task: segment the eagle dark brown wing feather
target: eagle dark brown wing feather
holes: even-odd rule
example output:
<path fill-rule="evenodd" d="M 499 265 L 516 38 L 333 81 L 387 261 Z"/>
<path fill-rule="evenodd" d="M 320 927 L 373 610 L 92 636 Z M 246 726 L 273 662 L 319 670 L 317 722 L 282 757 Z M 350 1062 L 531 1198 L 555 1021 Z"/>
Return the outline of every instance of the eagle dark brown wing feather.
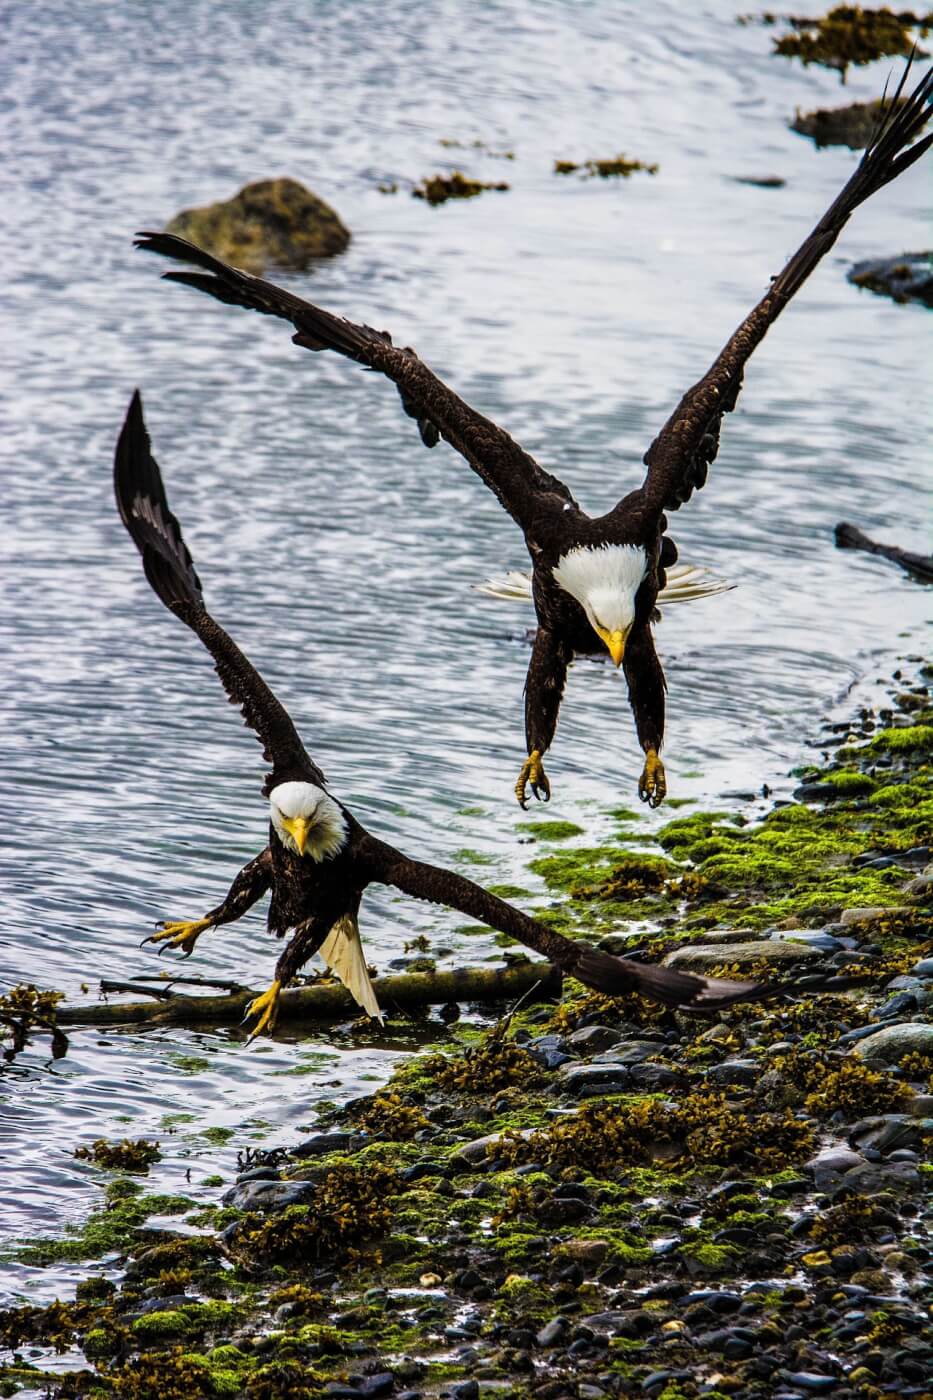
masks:
<path fill-rule="evenodd" d="M 147 580 L 164 604 L 193 630 L 210 653 L 231 702 L 240 706 L 246 724 L 256 732 L 263 746 L 265 760 L 273 766 L 263 788 L 265 796 L 280 781 L 303 780 L 324 786 L 324 775 L 307 754 L 287 712 L 230 636 L 217 624 L 204 607 L 201 586 L 178 522 L 169 508 L 159 468 L 152 454 L 138 390 L 133 395 L 116 448 L 114 474 L 115 494 L 120 515 L 142 557 Z"/>
<path fill-rule="evenodd" d="M 236 269 L 175 235 L 153 232 L 138 233 L 135 246 L 197 265 L 205 272 L 168 272 L 165 277 L 201 290 L 228 304 L 238 305 L 287 320 L 295 327 L 294 343 L 315 351 L 330 349 L 385 375 L 396 384 L 405 412 L 417 421 L 423 442 L 432 447 L 441 436 L 460 452 L 520 526 L 528 525 L 540 507 L 542 497 L 557 495 L 561 503 L 576 505 L 567 486 L 542 468 L 505 431 L 467 405 L 424 364 L 413 350 L 393 345 L 391 335 L 331 314 L 260 278 Z"/>
<path fill-rule="evenodd" d="M 372 842 L 376 871 L 372 878 L 420 899 L 453 908 L 484 924 L 509 934 L 594 990 L 613 996 L 638 993 L 654 1001 L 687 1010 L 708 1011 L 768 994 L 760 983 L 709 978 L 615 956 L 581 942 L 568 939 L 465 878 L 447 870 L 410 859 L 382 843 Z"/>
<path fill-rule="evenodd" d="M 905 150 L 930 116 L 929 106 L 933 98 L 933 69 L 923 78 L 908 101 L 898 109 L 897 103 L 910 68 L 908 62 L 892 101 L 886 105 L 872 142 L 847 184 L 764 296 L 732 336 L 706 375 L 687 392 L 644 456 L 648 471 L 641 491 L 655 512 L 678 509 L 706 481 L 708 469 L 717 456 L 722 416 L 734 408 L 742 385 L 744 366 L 778 316 L 833 244 L 856 208 L 921 157 L 933 142 L 933 135 Z"/>

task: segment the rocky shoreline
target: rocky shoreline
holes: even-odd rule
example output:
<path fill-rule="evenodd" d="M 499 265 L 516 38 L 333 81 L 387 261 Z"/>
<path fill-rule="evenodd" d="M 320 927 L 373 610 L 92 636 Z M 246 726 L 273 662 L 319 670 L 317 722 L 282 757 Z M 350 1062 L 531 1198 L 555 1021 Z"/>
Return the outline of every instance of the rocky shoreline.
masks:
<path fill-rule="evenodd" d="M 22 1244 L 15 1257 L 39 1269 L 54 1260 L 106 1260 L 67 1301 L 0 1312 L 0 1392 L 158 1400 L 470 1397 L 691 1398 L 930 1395 L 929 1291 L 932 1273 L 929 1145 L 933 1132 L 933 876 L 928 834 L 933 830 L 931 671 L 895 675 L 890 704 L 820 738 L 830 761 L 802 772 L 793 802 L 778 803 L 758 824 L 722 812 L 679 815 L 660 830 L 654 851 L 619 811 L 617 840 L 598 848 L 578 847 L 570 824 L 537 823 L 535 868 L 558 899 L 547 914 L 559 927 L 691 967 L 823 983 L 835 975 L 857 985 L 735 1008 L 710 1021 L 634 1001 L 609 1002 L 569 984 L 560 1003 L 527 1004 L 485 1031 L 463 1025 L 455 1052 L 410 1058 L 381 1091 L 333 1110 L 289 1152 L 246 1151 L 235 1183 L 205 1212 L 184 1196 L 147 1196 L 142 1184 L 148 1153 L 116 1152 L 105 1204 L 74 1236 Z M 633 918 L 652 931 L 636 941 L 624 933 Z"/>

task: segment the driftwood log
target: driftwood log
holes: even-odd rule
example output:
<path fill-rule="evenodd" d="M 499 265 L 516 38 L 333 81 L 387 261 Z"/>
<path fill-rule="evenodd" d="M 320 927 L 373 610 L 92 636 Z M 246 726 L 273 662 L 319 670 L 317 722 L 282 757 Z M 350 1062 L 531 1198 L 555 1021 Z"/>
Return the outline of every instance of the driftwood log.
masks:
<path fill-rule="evenodd" d="M 923 582 L 933 582 L 933 557 L 925 556 L 873 541 L 854 525 L 842 521 L 835 528 L 835 540 L 837 547 L 855 549 L 875 554 L 894 562 L 906 571 Z"/>
<path fill-rule="evenodd" d="M 145 977 L 129 982 L 101 982 L 102 994 L 129 993 L 149 997 L 149 1001 L 111 1002 L 88 1006 L 60 1006 L 56 1021 L 62 1026 L 115 1026 L 131 1024 L 225 1025 L 238 1023 L 257 992 L 234 983 L 182 977 L 170 979 L 160 977 L 147 986 Z M 561 973 L 551 963 L 540 961 L 524 961 L 493 969 L 467 968 L 449 971 L 402 974 L 374 979 L 377 998 L 384 1012 L 457 1002 L 512 1000 L 534 993 L 544 999 L 561 995 Z M 337 1021 L 360 1014 L 358 1006 L 337 981 L 325 981 L 284 991 L 279 1002 L 279 1024 L 307 1019 Z M 219 995 L 190 995 L 174 990 L 179 984 L 223 988 Z"/>

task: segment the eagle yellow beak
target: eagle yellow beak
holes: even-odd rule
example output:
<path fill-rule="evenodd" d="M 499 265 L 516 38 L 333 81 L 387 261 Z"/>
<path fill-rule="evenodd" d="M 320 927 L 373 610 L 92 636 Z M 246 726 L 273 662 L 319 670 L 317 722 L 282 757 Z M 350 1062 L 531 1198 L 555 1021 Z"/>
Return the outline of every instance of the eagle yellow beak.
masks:
<path fill-rule="evenodd" d="M 627 633 L 620 630 L 610 632 L 606 629 L 597 627 L 596 631 L 607 648 L 615 666 L 619 667 L 623 659 L 627 637 Z"/>
<path fill-rule="evenodd" d="M 300 855 L 304 855 L 310 831 L 311 822 L 306 818 L 300 816 L 292 819 L 282 819 L 282 824 L 295 842 Z"/>

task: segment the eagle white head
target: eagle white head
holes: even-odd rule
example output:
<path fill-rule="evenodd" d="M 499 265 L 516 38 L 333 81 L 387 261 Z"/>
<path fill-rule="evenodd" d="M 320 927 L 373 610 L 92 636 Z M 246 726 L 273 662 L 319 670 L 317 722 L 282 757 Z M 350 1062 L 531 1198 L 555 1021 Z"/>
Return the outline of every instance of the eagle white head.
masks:
<path fill-rule="evenodd" d="M 285 848 L 301 856 L 307 855 L 317 863 L 338 855 L 348 840 L 347 822 L 338 804 L 321 788 L 306 781 L 289 781 L 278 785 L 270 792 L 270 818 L 277 835 Z"/>
<path fill-rule="evenodd" d="M 553 576 L 559 586 L 574 597 L 584 609 L 591 625 L 607 648 L 616 667 L 622 663 L 626 643 L 635 618 L 635 597 L 646 573 L 647 557 L 644 547 L 633 545 L 578 546 L 561 557 L 553 571 Z"/>

